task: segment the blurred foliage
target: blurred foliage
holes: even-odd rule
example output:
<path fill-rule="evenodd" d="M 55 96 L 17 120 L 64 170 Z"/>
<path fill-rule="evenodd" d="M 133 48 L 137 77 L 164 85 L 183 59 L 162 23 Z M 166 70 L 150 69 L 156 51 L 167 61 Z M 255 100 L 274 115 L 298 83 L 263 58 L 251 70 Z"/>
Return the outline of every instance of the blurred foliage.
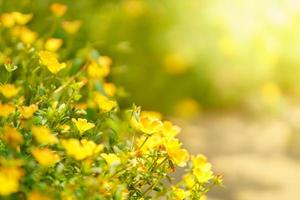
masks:
<path fill-rule="evenodd" d="M 83 21 L 80 33 L 69 40 L 73 50 L 83 45 L 88 48 L 93 47 L 114 58 L 114 66 L 112 79 L 118 84 L 124 85 L 130 96 L 127 102 L 123 100 L 124 104 L 133 100 L 149 109 L 158 109 L 166 113 L 175 112 L 183 99 L 194 99 L 204 108 L 229 108 L 240 106 L 257 109 L 262 106 L 278 107 L 282 104 L 283 96 L 299 97 L 300 92 L 297 82 L 300 73 L 298 56 L 299 52 L 298 23 L 300 19 L 299 11 L 300 7 L 299 2 L 294 0 L 283 1 L 277 0 L 250 1 L 242 0 L 186 0 L 179 3 L 175 0 L 160 1 L 144 0 L 87 0 L 66 1 L 59 1 L 67 4 L 69 8 L 66 18 L 79 19 Z M 49 31 L 49 27 L 44 22 L 48 20 L 49 6 L 52 1 L 46 0 L 0 0 L 0 11 L 8 11 L 16 8 L 24 12 L 36 12 L 36 19 L 30 26 L 45 32 Z M 271 83 L 278 89 L 279 98 L 271 106 L 265 96 L 274 94 L 266 92 L 265 86 Z M 58 30 L 55 36 L 62 36 Z"/>

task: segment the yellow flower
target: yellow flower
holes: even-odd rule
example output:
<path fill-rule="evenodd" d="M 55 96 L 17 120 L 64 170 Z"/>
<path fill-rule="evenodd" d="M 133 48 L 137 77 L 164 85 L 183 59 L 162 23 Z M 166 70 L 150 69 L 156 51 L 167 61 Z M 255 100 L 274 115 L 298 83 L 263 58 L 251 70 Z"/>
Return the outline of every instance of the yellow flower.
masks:
<path fill-rule="evenodd" d="M 15 111 L 15 107 L 9 104 L 1 104 L 0 102 L 0 117 L 6 117 Z"/>
<path fill-rule="evenodd" d="M 0 91 L 6 98 L 10 98 L 17 95 L 20 89 L 21 88 L 16 87 L 12 84 L 4 84 L 0 86 Z"/>
<path fill-rule="evenodd" d="M 76 34 L 74 33 L 78 32 L 79 29 L 81 25 L 81 21 L 77 20 L 73 21 L 64 21 L 62 22 L 62 26 L 65 31 L 70 34 Z"/>
<path fill-rule="evenodd" d="M 139 130 L 147 134 L 152 134 L 158 132 L 162 129 L 163 125 L 163 123 L 157 118 L 151 114 L 147 114 L 143 113 L 137 120 L 134 116 L 131 120 L 132 125 Z"/>
<path fill-rule="evenodd" d="M 30 192 L 27 198 L 29 200 L 51 200 L 53 199 L 45 195 L 35 191 L 32 192 Z"/>
<path fill-rule="evenodd" d="M 101 155 L 105 160 L 107 162 L 108 166 L 112 167 L 113 166 L 119 165 L 121 163 L 121 159 L 115 154 L 111 153 L 107 154 L 106 153 L 102 153 Z"/>
<path fill-rule="evenodd" d="M 38 162 L 40 164 L 46 167 L 52 166 L 53 165 L 59 161 L 60 159 L 59 155 L 53 151 L 47 148 L 35 148 L 32 150 L 32 154 Z"/>
<path fill-rule="evenodd" d="M 2 136 L 1 134 L 1 138 L 10 145 L 14 148 L 18 148 L 19 145 L 23 143 L 23 137 L 21 133 L 15 128 L 10 126 L 5 126 L 4 128 L 4 132 Z"/>
<path fill-rule="evenodd" d="M 58 38 L 50 38 L 46 40 L 45 45 L 45 49 L 52 52 L 56 52 L 62 45 L 63 44 L 63 40 Z"/>
<path fill-rule="evenodd" d="M 44 126 L 33 126 L 31 130 L 32 130 L 32 134 L 37 141 L 42 144 L 54 144 L 58 142 L 58 139 L 52 134 L 50 129 Z"/>
<path fill-rule="evenodd" d="M 33 16 L 33 14 L 29 13 L 31 14 L 23 14 L 19 12 L 13 12 L 12 15 L 16 23 L 20 25 L 24 25 L 28 23 L 31 20 Z"/>
<path fill-rule="evenodd" d="M 67 10 L 67 6 L 63 4 L 57 3 L 53 3 L 50 7 L 50 9 L 55 16 L 60 17 L 64 15 Z"/>
<path fill-rule="evenodd" d="M 188 196 L 188 195 L 187 191 L 184 190 L 180 188 L 173 186 L 172 187 L 172 194 L 173 194 L 172 198 L 173 196 L 172 200 L 183 200 L 187 198 Z"/>
<path fill-rule="evenodd" d="M 187 188 L 192 188 L 193 187 L 195 183 L 195 179 L 193 174 L 188 174 L 184 175 L 183 179 L 185 184 Z"/>
<path fill-rule="evenodd" d="M 117 88 L 116 87 L 113 83 L 104 83 L 103 87 L 106 95 L 111 96 L 109 97 L 113 97 L 116 93 Z"/>
<path fill-rule="evenodd" d="M 66 124 L 64 124 L 60 126 L 60 128 L 64 134 L 65 133 L 68 132 L 70 130 L 70 126 Z"/>
<path fill-rule="evenodd" d="M 67 140 L 61 140 L 62 147 L 63 146 L 66 150 L 68 155 L 73 157 L 78 160 L 81 160 L 98 153 L 103 150 L 104 146 L 101 144 L 98 145 L 91 141 L 84 139 L 83 139 L 80 141 L 76 139 L 69 139 Z"/>
<path fill-rule="evenodd" d="M 205 156 L 201 155 L 196 155 L 198 156 L 192 156 L 193 172 L 193 173 L 199 182 L 202 183 L 208 182 L 209 180 L 213 178 L 213 173 L 211 169 L 211 164 L 207 162 L 207 158 Z"/>
<path fill-rule="evenodd" d="M 22 170 L 20 168 L 16 167 L 7 167 L 1 166 L 0 169 L 0 186 L 1 184 L 0 191 L 0 195 L 8 195 L 17 192 L 19 189 L 19 181 L 23 175 L 24 175 Z"/>
<path fill-rule="evenodd" d="M 181 144 L 178 139 L 173 138 L 171 139 L 166 139 L 164 142 L 164 144 L 166 148 L 167 153 L 173 162 L 180 167 L 184 167 L 189 159 L 189 155 L 187 150 L 181 148 Z"/>
<path fill-rule="evenodd" d="M 81 135 L 82 133 L 83 135 L 83 131 L 84 132 L 95 127 L 95 124 L 93 123 L 88 122 L 86 119 L 78 118 L 77 120 L 73 118 L 72 120 L 75 124 Z"/>
<path fill-rule="evenodd" d="M 172 124 L 172 122 L 168 121 L 164 121 L 163 124 L 163 126 L 160 132 L 162 136 L 169 138 L 172 138 L 176 136 L 180 131 L 181 130 L 180 127 L 177 126 Z"/>
<path fill-rule="evenodd" d="M 34 113 L 38 110 L 38 106 L 35 104 L 33 104 L 29 106 L 22 106 L 21 111 L 21 116 L 26 119 L 27 119 L 33 116 Z"/>
<path fill-rule="evenodd" d="M 95 92 L 95 96 L 94 99 L 98 106 L 100 110 L 102 110 L 104 112 L 108 112 L 110 111 L 117 106 L 117 102 L 112 100 L 109 100 L 108 97 L 105 96 L 97 92 Z"/>
<path fill-rule="evenodd" d="M 185 98 L 187 99 L 180 100 L 176 105 L 174 111 L 177 116 L 188 119 L 191 119 L 196 117 L 200 114 L 201 108 L 198 102 L 195 100 L 191 98 Z"/>
<path fill-rule="evenodd" d="M 2 13 L 0 20 L 1 18 L 1 24 L 5 27 L 9 28 L 14 26 L 15 25 L 15 21 L 14 18 L 11 13 L 4 13 L 3 15 Z"/>
<path fill-rule="evenodd" d="M 88 75 L 91 78 L 96 79 L 100 79 L 106 77 L 108 74 L 109 76 L 110 70 L 110 65 L 106 64 L 102 64 L 102 65 L 97 63 L 97 62 L 92 60 L 88 65 L 87 69 Z"/>
<path fill-rule="evenodd" d="M 167 73 L 174 75 L 182 74 L 183 73 L 187 71 L 187 70 L 190 66 L 188 61 L 183 55 L 177 54 L 168 54 L 164 59 L 164 67 Z"/>
<path fill-rule="evenodd" d="M 18 34 L 21 41 L 26 44 L 31 44 L 35 41 L 37 37 L 37 33 L 31 30 L 26 27 L 20 27 Z"/>
<path fill-rule="evenodd" d="M 56 56 L 53 52 L 47 51 L 40 51 L 39 54 L 40 59 L 42 64 L 46 66 L 49 70 L 51 73 L 56 74 L 61 70 L 65 68 L 66 66 L 66 64 L 64 63 L 59 63 Z"/>

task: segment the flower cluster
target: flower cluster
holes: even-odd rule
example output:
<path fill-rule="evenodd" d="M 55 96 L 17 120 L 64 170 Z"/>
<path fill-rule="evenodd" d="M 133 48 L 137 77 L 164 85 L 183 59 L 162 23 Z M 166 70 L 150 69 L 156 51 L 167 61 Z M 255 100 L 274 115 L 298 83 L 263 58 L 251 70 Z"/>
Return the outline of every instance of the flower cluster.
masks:
<path fill-rule="evenodd" d="M 52 32 L 44 35 L 31 30 L 27 24 L 32 20 L 34 14 L 24 14 L 19 12 L 1 13 L 0 22 L 0 137 L 0 197 L 6 199 L 24 199 L 35 200 L 62 199 L 66 200 L 81 199 L 150 199 L 162 196 L 175 200 L 203 198 L 211 186 L 222 183 L 220 177 L 213 174 L 211 166 L 203 155 L 191 156 L 175 136 L 180 132 L 180 128 L 169 121 L 164 121 L 159 113 L 142 111 L 137 106 L 127 109 L 119 106 L 118 102 L 122 97 L 122 93 L 118 87 L 112 83 L 107 81 L 111 70 L 112 62 L 110 58 L 99 54 L 94 48 L 83 48 L 77 52 L 68 55 L 69 50 L 63 39 L 58 37 L 54 28 Z M 50 6 L 53 20 L 59 23 L 65 35 L 74 34 L 80 29 L 81 21 L 64 21 L 63 17 L 67 10 L 67 5 L 55 3 Z M 183 180 L 175 183 L 171 176 L 177 167 L 185 167 L 186 171 Z"/>

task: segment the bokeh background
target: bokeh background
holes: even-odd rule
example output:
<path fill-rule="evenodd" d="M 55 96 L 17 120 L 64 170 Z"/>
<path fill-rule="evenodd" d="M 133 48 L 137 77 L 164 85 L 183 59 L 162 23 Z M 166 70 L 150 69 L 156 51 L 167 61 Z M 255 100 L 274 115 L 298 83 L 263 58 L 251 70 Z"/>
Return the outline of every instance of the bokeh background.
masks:
<path fill-rule="evenodd" d="M 0 0 L 0 12 L 12 11 L 33 12 L 36 18 L 30 25 L 33 29 L 43 33 L 49 31 L 49 5 L 54 2 L 64 3 L 68 5 L 67 19 L 77 19 L 82 21 L 82 25 L 78 33 L 67 40 L 68 52 L 75 53 L 80 49 L 97 49 L 101 54 L 110 56 L 114 60 L 111 79 L 124 91 L 122 102 L 123 106 L 127 106 L 134 102 L 148 110 L 158 110 L 176 121 L 183 127 L 181 137 L 186 147 L 194 153 L 203 153 L 207 155 L 218 173 L 224 174 L 224 188 L 213 189 L 208 198 L 212 200 L 271 200 L 300 199 L 299 183 L 300 177 L 300 28 L 300 1 L 296 0 L 168 0 L 161 1 L 147 0 L 67 0 L 63 1 L 37 0 Z M 63 38 L 67 37 L 58 31 L 55 36 Z"/>

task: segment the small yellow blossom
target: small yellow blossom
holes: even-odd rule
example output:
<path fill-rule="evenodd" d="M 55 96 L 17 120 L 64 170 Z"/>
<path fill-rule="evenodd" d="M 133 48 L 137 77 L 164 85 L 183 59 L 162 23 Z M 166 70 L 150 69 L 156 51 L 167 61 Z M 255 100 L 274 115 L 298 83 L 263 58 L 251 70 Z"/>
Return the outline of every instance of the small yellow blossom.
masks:
<path fill-rule="evenodd" d="M 1 24 L 5 27 L 10 28 L 14 26 L 15 24 L 15 20 L 11 13 L 5 13 L 1 15 L 0 20 L 1 20 Z"/>
<path fill-rule="evenodd" d="M 51 200 L 53 199 L 49 197 L 44 194 L 43 194 L 39 192 L 33 191 L 32 193 L 31 191 L 27 197 L 28 200 Z"/>
<path fill-rule="evenodd" d="M 113 83 L 104 83 L 103 87 L 106 95 L 111 96 L 109 97 L 113 97 L 116 93 L 117 88 L 116 87 Z"/>
<path fill-rule="evenodd" d="M 18 12 L 13 12 L 12 15 L 16 23 L 20 25 L 24 25 L 26 24 L 32 19 L 33 15 L 34 14 L 29 13 L 31 14 L 25 14 Z"/>
<path fill-rule="evenodd" d="M 211 164 L 207 162 L 207 158 L 205 156 L 201 155 L 196 155 L 198 156 L 192 156 L 193 169 L 193 173 L 199 182 L 203 183 L 207 182 L 211 179 L 213 178 L 213 173 L 211 169 L 212 169 Z"/>
<path fill-rule="evenodd" d="M 70 130 L 70 126 L 66 124 L 64 124 L 60 126 L 60 128 L 64 134 L 65 133 L 68 132 Z"/>
<path fill-rule="evenodd" d="M 184 175 L 183 179 L 185 184 L 187 188 L 192 188 L 193 187 L 195 183 L 195 179 L 194 175 L 189 173 L 189 174 Z"/>
<path fill-rule="evenodd" d="M 21 111 L 21 117 L 25 118 L 26 119 L 27 119 L 33 116 L 34 113 L 38 110 L 38 106 L 35 104 L 33 104 L 29 106 L 22 106 Z"/>
<path fill-rule="evenodd" d="M 32 150 L 32 154 L 38 162 L 40 164 L 46 167 L 51 166 L 58 162 L 60 159 L 59 155 L 53 151 L 47 148 L 35 148 Z"/>
<path fill-rule="evenodd" d="M 59 63 L 59 62 L 56 56 L 53 52 L 47 51 L 40 51 L 39 54 L 39 56 L 43 65 L 44 65 L 48 68 L 51 73 L 56 74 L 61 70 L 65 68 L 66 66 L 66 64 L 64 63 Z"/>
<path fill-rule="evenodd" d="M 52 52 L 56 52 L 62 45 L 63 44 L 63 40 L 58 38 L 50 38 L 46 40 L 45 45 L 45 49 Z"/>
<path fill-rule="evenodd" d="M 108 97 L 105 96 L 97 92 L 96 91 L 94 99 L 98 106 L 100 110 L 102 110 L 104 112 L 108 112 L 110 111 L 117 106 L 117 102 L 113 100 L 109 100 Z"/>
<path fill-rule="evenodd" d="M 167 73 L 174 75 L 182 74 L 183 73 L 187 71 L 187 70 L 190 66 L 188 61 L 184 56 L 179 54 L 173 54 L 175 53 L 167 55 L 164 59 L 164 67 Z"/>
<path fill-rule="evenodd" d="M 64 15 L 67 10 L 68 7 L 66 5 L 59 3 L 53 3 L 50 7 L 50 9 L 55 16 L 60 17 Z"/>
<path fill-rule="evenodd" d="M 98 62 L 92 60 L 88 65 L 87 69 L 88 75 L 91 78 L 96 79 L 100 79 L 105 77 L 109 75 L 110 71 L 110 65 L 103 61 L 102 60 L 103 64 L 100 64 L 100 62 L 96 63 Z M 100 58 L 99 59 L 100 61 Z"/>
<path fill-rule="evenodd" d="M 177 126 L 172 124 L 172 122 L 168 121 L 164 121 L 163 124 L 163 126 L 160 132 L 162 136 L 169 138 L 172 138 L 176 136 L 180 131 L 181 130 L 180 127 Z"/>
<path fill-rule="evenodd" d="M 1 166 L 0 169 L 0 186 L 1 184 L 0 191 L 0 195 L 8 195 L 17 192 L 19 189 L 19 182 L 21 178 L 24 174 L 22 170 L 20 168 L 16 167 L 7 167 Z"/>
<path fill-rule="evenodd" d="M 26 27 L 22 27 L 18 30 L 19 32 L 19 38 L 23 43 L 27 44 L 31 44 L 35 41 L 37 37 L 37 33 L 33 31 Z"/>
<path fill-rule="evenodd" d="M 173 162 L 180 167 L 184 167 L 189 159 L 189 155 L 187 150 L 181 148 L 181 144 L 178 139 L 173 138 L 171 139 L 166 139 L 164 143 L 165 147 L 166 147 L 167 153 Z"/>
<path fill-rule="evenodd" d="M 188 195 L 187 191 L 184 190 L 180 188 L 173 186 L 172 187 L 172 194 L 173 192 L 172 200 L 182 200 L 186 199 Z"/>
<path fill-rule="evenodd" d="M 6 98 L 10 98 L 17 95 L 20 89 L 21 88 L 16 87 L 12 84 L 2 84 L 4 85 L 0 85 L 0 91 Z"/>
<path fill-rule="evenodd" d="M 7 104 L 1 104 L 0 102 L 0 117 L 6 117 L 15 111 L 15 107 L 13 105 Z"/>
<path fill-rule="evenodd" d="M 121 159 L 115 154 L 111 153 L 107 154 L 106 153 L 102 153 L 101 155 L 105 160 L 107 162 L 108 166 L 112 167 L 113 166 L 119 165 L 121 163 Z"/>
<path fill-rule="evenodd" d="M 145 113 L 138 118 L 140 119 L 136 119 L 134 116 L 131 121 L 133 126 L 139 130 L 147 134 L 152 134 L 158 132 L 162 129 L 163 125 L 163 123 L 157 118 L 151 114 L 145 114 Z"/>
<path fill-rule="evenodd" d="M 75 124 L 80 133 L 81 134 L 82 134 L 86 131 L 95 127 L 95 124 L 93 123 L 88 122 L 86 119 L 78 118 L 77 120 L 73 118 L 72 120 Z"/>
<path fill-rule="evenodd" d="M 175 106 L 174 111 L 177 116 L 180 117 L 188 119 L 191 119 L 196 117 L 200 114 L 201 108 L 198 102 L 195 100 L 191 98 L 185 98 L 187 99 L 183 99 L 178 102 L 177 103 Z"/>
<path fill-rule="evenodd" d="M 42 126 L 33 126 L 31 130 L 32 130 L 32 134 L 37 141 L 42 144 L 54 144 L 58 142 L 58 140 L 55 135 L 52 134 L 50 129 L 48 127 Z"/>
<path fill-rule="evenodd" d="M 73 21 L 64 21 L 62 22 L 62 26 L 65 31 L 70 34 L 76 34 L 74 33 L 78 32 L 79 29 L 81 25 L 81 21 L 77 20 Z"/>
<path fill-rule="evenodd" d="M 14 148 L 16 148 L 21 144 L 23 143 L 23 137 L 21 133 L 15 128 L 10 126 L 5 126 L 4 128 L 4 132 L 2 136 L 1 134 L 1 138 L 11 146 Z"/>
<path fill-rule="evenodd" d="M 98 153 L 102 151 L 104 147 L 102 144 L 97 145 L 92 141 L 88 141 L 90 140 L 83 139 L 80 141 L 76 139 L 69 139 L 67 140 L 61 140 L 61 143 L 64 148 L 65 148 L 68 155 L 73 157 L 78 160 L 81 160 L 91 156 Z"/>

